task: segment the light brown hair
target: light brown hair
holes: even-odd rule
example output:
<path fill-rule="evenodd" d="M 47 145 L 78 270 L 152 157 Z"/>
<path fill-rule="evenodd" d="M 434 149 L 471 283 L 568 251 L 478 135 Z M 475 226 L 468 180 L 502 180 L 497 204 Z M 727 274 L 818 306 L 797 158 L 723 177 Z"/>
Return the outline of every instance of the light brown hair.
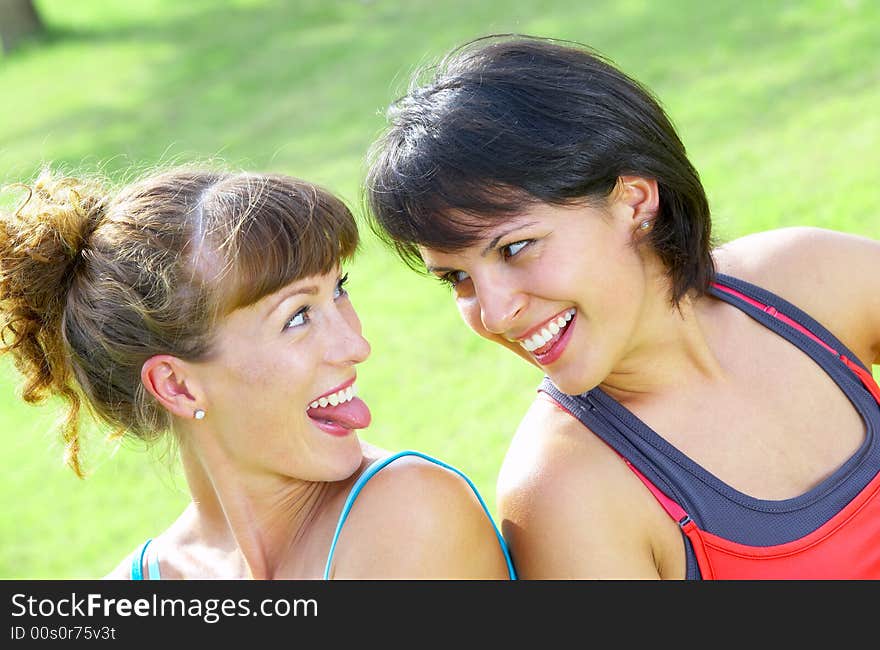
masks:
<path fill-rule="evenodd" d="M 148 441 L 171 428 L 171 416 L 145 391 L 139 374 L 144 361 L 159 353 L 194 361 L 211 354 L 214 325 L 221 315 L 250 304 L 300 278 L 327 273 L 354 254 L 358 244 L 358 230 L 351 212 L 341 200 L 314 184 L 284 175 L 223 172 L 182 167 L 155 173 L 112 194 L 106 182 L 66 177 L 45 169 L 34 182 L 17 186 L 27 193 L 17 210 L 0 214 L 0 353 L 11 352 L 24 381 L 21 398 L 34 404 L 56 394 L 68 403 L 62 431 L 68 465 L 81 477 L 79 420 L 81 406 L 86 405 L 100 421 Z"/>

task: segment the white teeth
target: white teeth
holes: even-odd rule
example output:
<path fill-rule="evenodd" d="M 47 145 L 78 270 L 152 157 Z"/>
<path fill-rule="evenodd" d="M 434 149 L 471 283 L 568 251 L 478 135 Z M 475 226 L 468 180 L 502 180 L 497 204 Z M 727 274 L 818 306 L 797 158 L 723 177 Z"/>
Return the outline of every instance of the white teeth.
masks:
<path fill-rule="evenodd" d="M 353 384 L 346 388 L 330 395 L 322 397 L 310 403 L 308 407 L 312 408 L 325 407 L 329 405 L 334 406 L 347 402 L 357 395 L 357 387 Z"/>
<path fill-rule="evenodd" d="M 531 337 L 520 342 L 521 346 L 528 351 L 531 352 L 545 345 L 562 330 L 575 314 L 575 309 L 571 308 L 562 315 L 558 317 Z"/>

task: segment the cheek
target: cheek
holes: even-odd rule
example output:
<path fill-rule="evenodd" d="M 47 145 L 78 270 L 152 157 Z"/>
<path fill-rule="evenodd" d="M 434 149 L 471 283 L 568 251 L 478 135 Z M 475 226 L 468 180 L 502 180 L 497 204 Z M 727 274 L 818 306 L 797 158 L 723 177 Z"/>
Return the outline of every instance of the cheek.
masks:
<path fill-rule="evenodd" d="M 475 333 L 484 338 L 498 344 L 511 351 L 530 363 L 535 364 L 534 358 L 517 343 L 512 342 L 485 329 L 482 322 L 479 303 L 475 298 L 457 299 L 457 305 L 462 318 L 465 322 Z"/>
<path fill-rule="evenodd" d="M 479 302 L 472 296 L 467 298 L 457 298 L 456 304 L 460 314 L 465 323 L 476 333 L 481 336 L 490 339 L 495 338 L 483 327 Z"/>
<path fill-rule="evenodd" d="M 238 355 L 238 358 L 227 366 L 225 389 L 233 395 L 240 394 L 249 394 L 249 399 L 264 401 L 270 401 L 277 398 L 279 394 L 289 396 L 293 399 L 299 398 L 300 394 L 308 389 L 312 374 L 308 372 L 310 364 L 315 363 L 304 350 L 281 344 L 258 349 L 252 348 L 245 354 Z M 233 403 L 241 403 L 237 398 Z"/>

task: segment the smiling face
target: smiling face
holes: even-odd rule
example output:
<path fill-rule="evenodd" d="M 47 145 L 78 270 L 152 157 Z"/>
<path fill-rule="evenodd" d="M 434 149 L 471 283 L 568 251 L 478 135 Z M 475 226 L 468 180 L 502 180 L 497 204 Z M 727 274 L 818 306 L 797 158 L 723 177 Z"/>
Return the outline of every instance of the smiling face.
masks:
<path fill-rule="evenodd" d="M 625 360 L 628 354 L 638 345 L 639 327 L 647 304 L 655 299 L 649 284 L 656 273 L 657 261 L 645 247 L 635 246 L 640 214 L 622 201 L 610 201 L 606 207 L 535 204 L 520 215 L 488 230 L 478 243 L 455 253 L 420 248 L 427 269 L 452 285 L 457 306 L 465 322 L 479 335 L 501 345 L 541 368 L 563 392 L 576 395 L 598 385 Z"/>
<path fill-rule="evenodd" d="M 296 280 L 249 306 L 235 310 L 219 321 L 212 355 L 196 364 L 199 383 L 206 400 L 205 410 L 228 457 L 252 469 L 272 471 L 306 480 L 331 481 L 345 479 L 355 471 L 363 458 L 356 430 L 370 425 L 370 410 L 355 396 L 356 365 L 367 358 L 371 348 L 361 333 L 361 324 L 343 286 L 345 279 L 335 272 Z"/>

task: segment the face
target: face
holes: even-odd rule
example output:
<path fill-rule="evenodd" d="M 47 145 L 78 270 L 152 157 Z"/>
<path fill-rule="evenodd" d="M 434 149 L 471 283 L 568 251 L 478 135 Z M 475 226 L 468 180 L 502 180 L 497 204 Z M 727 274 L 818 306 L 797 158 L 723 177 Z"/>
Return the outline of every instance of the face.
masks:
<path fill-rule="evenodd" d="M 579 394 L 598 385 L 623 363 L 638 344 L 638 329 L 650 293 L 646 290 L 654 265 L 642 248 L 635 245 L 638 216 L 626 202 L 609 200 L 607 207 L 538 205 L 488 231 L 478 244 L 451 254 L 423 247 L 420 251 L 429 271 L 451 284 L 456 304 L 465 322 L 479 335 L 502 346 L 541 368 L 564 393 Z"/>
<path fill-rule="evenodd" d="M 205 409 L 211 416 L 227 455 L 254 469 L 264 469 L 306 480 L 339 481 L 353 474 L 363 458 L 356 431 L 369 425 L 371 415 L 365 403 L 355 396 L 356 365 L 367 358 L 371 348 L 361 333 L 361 325 L 344 287 L 345 278 L 335 273 L 297 280 L 252 305 L 234 311 L 219 323 L 214 351 L 208 360 L 199 363 L 199 380 L 208 402 Z"/>

